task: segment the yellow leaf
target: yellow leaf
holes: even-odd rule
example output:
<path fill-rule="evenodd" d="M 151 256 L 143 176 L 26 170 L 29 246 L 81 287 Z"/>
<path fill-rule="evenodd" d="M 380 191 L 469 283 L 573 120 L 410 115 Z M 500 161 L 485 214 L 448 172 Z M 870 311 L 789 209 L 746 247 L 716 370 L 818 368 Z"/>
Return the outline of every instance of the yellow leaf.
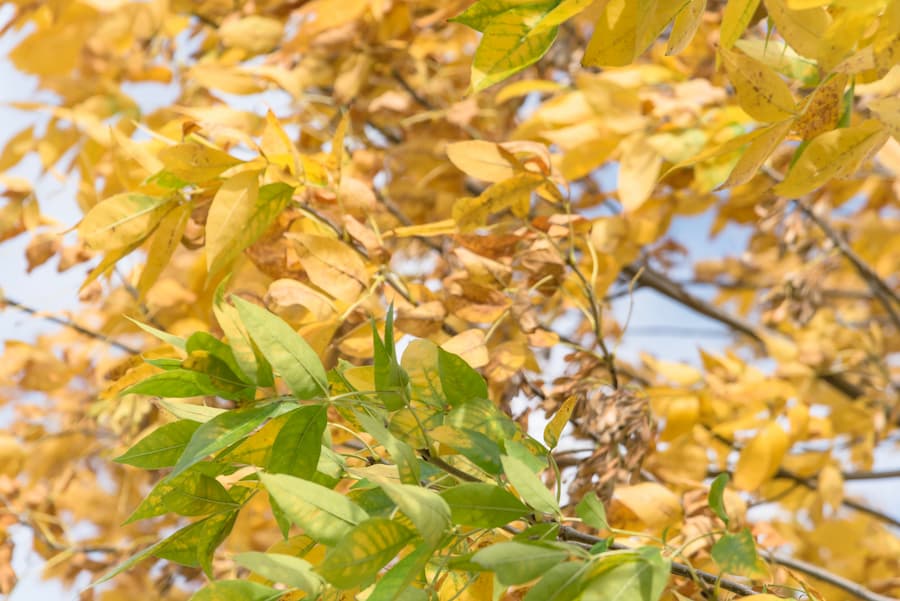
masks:
<path fill-rule="evenodd" d="M 562 84 L 552 81 L 540 79 L 529 79 L 518 81 L 505 86 L 494 96 L 497 103 L 502 103 L 510 99 L 536 92 L 544 93 L 551 92 L 556 92 L 565 88 Z"/>
<path fill-rule="evenodd" d="M 794 125 L 795 131 L 803 140 L 810 140 L 821 134 L 834 129 L 838 123 L 842 109 L 843 92 L 849 77 L 845 74 L 837 74 L 819 86 L 809 99 L 803 112 Z"/>
<path fill-rule="evenodd" d="M 192 207 L 189 203 L 185 203 L 174 208 L 166 216 L 162 218 L 154 234 L 153 239 L 147 253 L 147 260 L 138 282 L 137 289 L 142 298 L 157 279 L 163 269 L 167 266 L 172 255 L 180 242 L 190 216 Z"/>
<path fill-rule="evenodd" d="M 618 179 L 618 194 L 624 210 L 628 212 L 638 210 L 650 196 L 657 180 L 663 159 L 655 149 L 649 144 L 643 133 L 638 133 L 631 136 L 622 142 Z"/>
<path fill-rule="evenodd" d="M 452 219 L 447 219 L 438 222 L 416 225 L 399 227 L 386 233 L 385 236 L 391 235 L 402 238 L 407 237 L 428 237 L 455 234 L 457 230 L 456 222 Z"/>
<path fill-rule="evenodd" d="M 548 50 L 556 36 L 557 25 L 546 28 L 540 28 L 540 23 L 554 8 L 555 2 L 547 2 L 542 4 L 518 6 L 492 17 L 483 32 L 482 38 L 473 58 L 471 80 L 472 91 L 478 92 L 520 71 L 539 60 Z"/>
<path fill-rule="evenodd" d="M 610 520 L 618 523 L 617 516 L 621 511 L 618 506 L 623 506 L 645 526 L 649 529 L 659 531 L 680 521 L 683 515 L 680 499 L 671 491 L 659 483 L 649 482 L 644 482 L 634 485 L 615 488 L 614 504 L 610 512 Z"/>
<path fill-rule="evenodd" d="M 817 490 L 823 501 L 834 509 L 839 508 L 844 498 L 844 480 L 841 472 L 834 464 L 829 464 L 822 469 L 818 474 L 817 479 Z"/>
<path fill-rule="evenodd" d="M 310 234 L 290 233 L 286 236 L 297 242 L 297 246 L 300 253 L 299 259 L 311 282 L 334 297 L 350 303 L 355 302 L 368 284 L 368 276 L 365 265 L 360 256 L 347 245 L 336 239 Z"/>
<path fill-rule="evenodd" d="M 753 118 L 761 121 L 774 122 L 785 120 L 793 116 L 795 103 L 792 93 L 785 82 L 766 65 L 742 53 L 724 50 L 720 51 L 725 68 L 732 83 L 740 106 Z"/>
<path fill-rule="evenodd" d="M 700 403 L 698 398 L 694 396 L 680 396 L 670 400 L 667 405 L 665 416 L 666 416 L 666 426 L 662 438 L 663 440 L 670 441 L 675 439 L 682 435 L 691 431 L 699 419 L 700 413 Z"/>
<path fill-rule="evenodd" d="M 894 95 L 893 97 L 883 98 L 872 100 L 869 104 L 869 108 L 874 112 L 876 117 L 886 126 L 893 137 L 900 142 L 900 97 Z"/>
<path fill-rule="evenodd" d="M 223 151 L 192 141 L 174 145 L 161 150 L 158 155 L 166 170 L 182 180 L 193 183 L 202 183 L 219 176 L 222 172 L 242 162 Z"/>
<path fill-rule="evenodd" d="M 568 423 L 568 421 L 577 403 L 577 397 L 572 395 L 565 400 L 556 413 L 550 420 L 545 427 L 543 435 L 544 440 L 550 449 L 555 448 L 558 442 L 562 431 Z"/>
<path fill-rule="evenodd" d="M 269 109 L 266 116 L 266 126 L 263 133 L 260 145 L 262 153 L 269 162 L 286 169 L 293 175 L 297 175 L 300 171 L 298 154 L 288 135 L 273 112 Z"/>
<path fill-rule="evenodd" d="M 770 422 L 758 432 L 755 436 L 741 451 L 734 474 L 734 486 L 742 490 L 749 491 L 755 490 L 775 475 L 779 468 L 790 443 L 788 436 L 778 424 Z"/>
<path fill-rule="evenodd" d="M 508 208 L 512 210 L 513 214 L 520 217 L 527 215 L 530 204 L 531 192 L 546 180 L 543 175 L 526 172 L 492 185 L 485 190 L 480 196 L 473 198 L 461 198 L 453 205 L 452 216 L 461 232 L 467 233 L 485 225 L 489 215 Z"/>
<path fill-rule="evenodd" d="M 225 46 L 239 48 L 251 55 L 263 54 L 274 50 L 278 45 L 282 37 L 284 28 L 281 20 L 256 15 L 251 15 L 240 19 L 228 21 L 222 24 L 218 29 L 217 33 Z"/>
<path fill-rule="evenodd" d="M 784 0 L 764 0 L 770 18 L 781 36 L 787 41 L 790 46 L 800 54 L 809 58 L 816 59 L 821 63 L 825 60 L 825 64 L 820 64 L 820 68 L 827 69 L 832 66 L 831 61 L 841 58 L 839 49 L 828 43 L 826 34 L 832 19 L 825 8 L 821 6 L 800 10 L 795 10 L 789 7 Z"/>
<path fill-rule="evenodd" d="M 498 182 L 512 177 L 516 172 L 517 165 L 510 160 L 514 158 L 509 152 L 504 153 L 498 144 L 481 140 L 470 140 L 449 144 L 446 149 L 447 156 L 456 167 L 470 176 L 490 182 Z"/>
<path fill-rule="evenodd" d="M 833 178 L 848 176 L 857 170 L 861 162 L 881 147 L 888 138 L 888 134 L 883 125 L 875 120 L 867 120 L 856 126 L 829 131 L 812 140 L 794 164 L 784 181 L 775 186 L 774 190 L 777 194 L 788 197 L 802 196 L 825 184 Z"/>
<path fill-rule="evenodd" d="M 237 239 L 241 234 L 257 205 L 259 193 L 259 173 L 254 171 L 247 171 L 235 175 L 223 182 L 212 201 L 206 223 L 206 258 L 208 271 L 211 275 L 217 270 L 213 267 L 220 267 L 227 263 L 226 258 L 233 258 L 238 251 L 233 250 Z"/>
<path fill-rule="evenodd" d="M 730 0 L 725 4 L 720 31 L 720 46 L 725 49 L 730 49 L 734 44 L 743 34 L 750 22 L 759 4 L 759 0 Z"/>
<path fill-rule="evenodd" d="M 639 16 L 639 3 L 635 0 L 608 0 L 604 10 L 594 27 L 594 31 L 585 51 L 582 63 L 586 66 L 625 66 L 632 62 L 636 54 L 636 48 L 637 24 Z"/>
<path fill-rule="evenodd" d="M 155 174 L 163 168 L 163 163 L 146 148 L 147 144 L 140 142 L 136 142 L 116 128 L 111 128 L 112 134 L 112 139 L 125 155 L 137 162 L 148 174 Z"/>
<path fill-rule="evenodd" d="M 128 246 L 140 241 L 151 233 L 164 213 L 166 205 L 170 203 L 170 199 L 131 193 L 121 193 L 113 196 L 99 203 L 89 211 L 78 227 L 79 234 L 88 246 L 95 250 L 112 250 Z"/>
<path fill-rule="evenodd" d="M 691 41 L 702 21 L 702 18 L 706 8 L 707 0 L 690 0 L 686 6 L 679 12 L 674 21 L 667 44 L 666 55 L 672 55 L 677 54 L 683 50 Z"/>
<path fill-rule="evenodd" d="M 793 124 L 789 119 L 780 123 L 774 124 L 766 128 L 764 133 L 754 139 L 747 147 L 734 167 L 728 178 L 720 187 L 725 188 L 739 185 L 747 182 L 756 174 L 760 166 L 772 153 L 784 139 Z"/>
<path fill-rule="evenodd" d="M 586 176 L 606 161 L 616 149 L 619 141 L 618 137 L 598 137 L 586 141 L 565 152 L 560 165 L 560 170 L 565 178 L 570 181 Z"/>

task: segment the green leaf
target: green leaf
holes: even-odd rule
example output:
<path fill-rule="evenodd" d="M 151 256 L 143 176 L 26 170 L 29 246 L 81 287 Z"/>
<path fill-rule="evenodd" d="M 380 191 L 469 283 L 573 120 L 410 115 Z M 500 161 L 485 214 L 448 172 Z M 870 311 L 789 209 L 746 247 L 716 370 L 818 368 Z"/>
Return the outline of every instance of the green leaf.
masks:
<path fill-rule="evenodd" d="M 444 499 L 436 493 L 418 486 L 405 484 L 396 484 L 383 480 L 377 480 L 379 485 L 413 523 L 421 536 L 430 547 L 436 547 L 440 542 L 444 534 L 451 527 L 451 512 L 450 508 Z"/>
<path fill-rule="evenodd" d="M 481 433 L 466 429 L 455 429 L 448 426 L 444 426 L 431 432 L 431 438 L 445 445 L 461 454 L 487 473 L 494 475 L 500 474 L 502 468 L 500 460 L 501 450 L 498 444 Z"/>
<path fill-rule="evenodd" d="M 529 508 L 506 490 L 492 484 L 484 483 L 464 483 L 445 490 L 440 494 L 450 507 L 452 519 L 454 523 L 467 526 L 483 528 L 492 528 L 506 525 L 530 512 Z"/>
<path fill-rule="evenodd" d="M 128 388 L 121 392 L 122 395 L 133 394 L 140 394 L 157 396 L 167 398 L 185 398 L 198 396 L 217 395 L 219 391 L 213 386 L 208 376 L 199 372 L 186 369 L 173 369 L 149 377 Z"/>
<path fill-rule="evenodd" d="M 568 557 L 568 552 L 561 549 L 529 544 L 518 542 L 502 542 L 479 550 L 472 558 L 472 562 L 494 572 L 503 585 L 523 584 L 536 578 Z"/>
<path fill-rule="evenodd" d="M 372 581 L 380 570 L 404 548 L 413 535 L 408 529 L 396 522 L 383 518 L 376 517 L 361 522 L 346 535 L 325 558 L 317 570 L 329 582 L 342 590 L 366 585 Z"/>
<path fill-rule="evenodd" d="M 626 555 L 608 554 L 600 557 L 599 575 L 592 578 L 588 587 L 580 598 L 584 601 L 658 601 L 669 579 L 671 561 L 662 557 L 657 548 L 645 547 L 634 553 L 630 552 Z M 604 563 L 609 561 L 614 562 L 610 569 L 605 569 Z"/>
<path fill-rule="evenodd" d="M 215 293 L 213 308 L 218 323 L 227 338 L 236 362 L 245 375 L 259 386 L 267 387 L 274 385 L 271 367 L 251 339 L 240 319 L 237 309 L 225 302 L 224 295 L 224 290 L 227 278 L 218 287 Z"/>
<path fill-rule="evenodd" d="M 202 567 L 207 576 L 212 578 L 212 557 L 215 550 L 228 535 L 231 531 L 238 512 L 232 512 L 215 514 L 185 527 L 170 536 L 160 545 L 154 549 L 153 554 L 160 558 L 169 560 L 184 565 L 192 567 Z"/>
<path fill-rule="evenodd" d="M 288 403 L 270 403 L 232 410 L 218 415 L 200 426 L 195 432 L 170 476 L 174 477 L 211 454 L 227 447 L 245 438 L 266 420 L 290 409 L 292 405 Z"/>
<path fill-rule="evenodd" d="M 237 377 L 236 381 L 245 384 L 254 384 L 254 380 L 250 377 L 244 374 L 234 355 L 232 348 L 228 345 L 206 332 L 198 331 L 193 334 L 188 338 L 185 349 L 188 354 L 192 354 L 196 351 L 204 351 L 223 362 L 231 373 Z"/>
<path fill-rule="evenodd" d="M 163 497 L 162 504 L 168 512 L 174 513 L 185 516 L 197 516 L 236 510 L 240 508 L 220 482 L 214 478 L 201 474 L 184 481 Z"/>
<path fill-rule="evenodd" d="M 328 395 L 328 386 L 326 372 L 317 354 L 286 322 L 264 309 L 233 295 L 232 300 L 236 307 L 243 323 L 265 357 L 285 381 L 297 399 L 309 399 Z"/>
<path fill-rule="evenodd" d="M 418 459 L 413 448 L 393 435 L 383 424 L 382 420 L 363 411 L 354 411 L 355 416 L 367 433 L 386 449 L 397 466 L 402 481 L 409 484 L 418 484 L 420 473 Z"/>
<path fill-rule="evenodd" d="M 343 495 L 323 486 L 285 474 L 261 474 L 260 479 L 270 494 L 276 501 L 285 514 L 295 523 L 303 528 L 310 537 L 329 545 L 337 544 L 352 531 L 355 526 L 368 518 L 367 513 Z"/>
<path fill-rule="evenodd" d="M 266 469 L 271 473 L 282 473 L 306 479 L 311 478 L 316 471 L 321 451 L 323 434 L 327 425 L 327 405 L 308 405 L 292 411 L 275 439 Z"/>
<path fill-rule="evenodd" d="M 420 589 L 413 588 L 408 585 L 418 576 L 423 573 L 426 565 L 434 552 L 433 548 L 426 545 L 421 545 L 395 564 L 383 577 L 379 579 L 372 592 L 365 601 L 400 601 L 407 597 L 400 596 L 411 591 L 420 591 Z M 426 601 L 428 596 L 424 596 L 421 601 Z"/>
<path fill-rule="evenodd" d="M 729 480 L 729 473 L 721 473 L 711 483 L 708 495 L 708 505 L 719 518 L 727 525 L 729 520 L 724 503 L 724 492 Z"/>
<path fill-rule="evenodd" d="M 711 556 L 721 571 L 747 577 L 763 577 L 767 575 L 766 566 L 758 555 L 754 539 L 749 529 L 745 528 L 740 532 L 735 534 L 729 533 L 724 534 L 713 546 L 711 550 Z"/>
<path fill-rule="evenodd" d="M 282 583 L 302 590 L 314 598 L 320 594 L 323 584 L 319 576 L 315 573 L 311 564 L 302 558 L 277 553 L 245 552 L 234 556 L 236 563 L 269 580 Z"/>
<path fill-rule="evenodd" d="M 126 521 L 125 525 L 136 521 L 162 515 L 170 511 L 167 501 L 176 502 L 178 495 L 189 496 L 191 490 L 196 490 L 199 486 L 192 481 L 205 477 L 215 477 L 226 470 L 228 466 L 211 463 L 203 463 L 195 466 L 176 476 L 169 476 L 157 482 L 152 489 Z M 228 501 L 232 501 L 229 496 Z"/>
<path fill-rule="evenodd" d="M 226 409 L 183 402 L 173 402 L 162 399 L 157 401 L 164 409 L 178 419 L 183 419 L 197 422 L 204 423 L 227 411 Z"/>
<path fill-rule="evenodd" d="M 501 460 L 506 477 L 525 502 L 535 509 L 547 513 L 560 514 L 560 509 L 554 496 L 524 462 L 508 455 L 502 455 Z"/>
<path fill-rule="evenodd" d="M 380 337 L 374 322 L 372 322 L 374 353 L 374 377 L 376 389 L 386 408 L 392 411 L 397 410 L 405 406 L 408 401 L 407 386 L 409 382 L 409 378 L 397 360 L 394 342 L 393 323 L 393 304 L 387 313 L 385 324 L 385 336 L 383 341 Z"/>
<path fill-rule="evenodd" d="M 576 513 L 582 520 L 586 524 L 598 530 L 605 530 L 609 528 L 603 503 L 600 501 L 595 492 L 592 491 L 584 496 L 576 508 Z"/>
<path fill-rule="evenodd" d="M 445 423 L 456 428 L 472 430 L 482 434 L 498 444 L 503 444 L 507 440 L 522 436 L 519 427 L 489 400 L 483 398 L 471 400 L 465 404 L 454 408 L 447 416 Z"/>
<path fill-rule="evenodd" d="M 459 356 L 448 352 L 438 347 L 438 367 L 442 389 L 450 406 L 458 406 L 468 402 L 473 399 L 486 399 L 488 395 L 487 386 L 483 377 Z"/>
<path fill-rule="evenodd" d="M 570 601 L 583 591 L 587 584 L 584 577 L 588 570 L 590 564 L 572 561 L 558 564 L 552 567 L 526 594 L 524 601 Z"/>
<path fill-rule="evenodd" d="M 174 466 L 194 432 L 199 428 L 198 422 L 187 420 L 179 420 L 159 427 L 132 447 L 124 454 L 113 460 L 117 462 L 147 469 L 155 469 Z"/>
<path fill-rule="evenodd" d="M 192 595 L 189 601 L 274 601 L 283 595 L 285 591 L 280 591 L 261 584 L 245 580 L 219 580 L 209 584 Z"/>

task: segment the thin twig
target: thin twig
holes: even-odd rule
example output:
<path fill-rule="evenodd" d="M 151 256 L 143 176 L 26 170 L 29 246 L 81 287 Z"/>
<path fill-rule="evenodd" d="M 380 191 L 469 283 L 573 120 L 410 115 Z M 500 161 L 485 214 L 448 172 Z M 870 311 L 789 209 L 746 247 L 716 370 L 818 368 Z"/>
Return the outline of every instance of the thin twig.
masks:
<path fill-rule="evenodd" d="M 139 354 L 140 350 L 129 346 L 123 343 L 111 339 L 101 333 L 66 319 L 43 313 L 33 308 L 6 296 L 0 298 L 0 307 L 4 304 L 14 307 L 28 314 L 57 324 L 71 329 L 83 335 L 96 339 L 130 354 Z"/>
<path fill-rule="evenodd" d="M 900 298 L 874 270 L 854 251 L 840 234 L 832 228 L 830 224 L 819 216 L 810 207 L 796 198 L 793 202 L 809 219 L 815 223 L 851 264 L 860 276 L 867 284 L 876 298 L 884 308 L 891 318 L 897 330 L 900 331 L 900 314 L 894 304 L 900 305 Z"/>

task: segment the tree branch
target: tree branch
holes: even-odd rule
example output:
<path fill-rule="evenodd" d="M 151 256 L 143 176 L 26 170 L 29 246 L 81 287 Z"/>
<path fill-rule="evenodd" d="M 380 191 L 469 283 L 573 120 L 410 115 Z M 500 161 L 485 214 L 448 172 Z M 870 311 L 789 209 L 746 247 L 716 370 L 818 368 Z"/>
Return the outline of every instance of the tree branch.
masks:
<path fill-rule="evenodd" d="M 823 582 L 841 589 L 864 601 L 898 601 L 894 598 L 876 593 L 860 584 L 856 583 L 808 562 L 792 558 L 780 556 L 770 556 L 769 560 L 774 563 L 796 571 L 801 572 Z"/>
<path fill-rule="evenodd" d="M 88 328 L 66 319 L 50 315 L 45 314 L 29 306 L 8 297 L 4 296 L 0 298 L 0 306 L 5 304 L 16 308 L 28 314 L 57 324 L 71 329 L 83 335 L 96 339 L 130 354 L 139 354 L 140 350 L 111 339 L 101 333 Z"/>
<path fill-rule="evenodd" d="M 674 575 L 689 578 L 697 577 L 706 584 L 717 585 L 721 588 L 741 596 L 750 596 L 760 594 L 749 586 L 732 581 L 715 574 L 695 569 L 685 564 L 672 561 L 670 572 Z M 559 540 L 578 543 L 588 548 L 606 539 L 584 533 L 566 525 L 560 525 L 559 530 Z M 626 550 L 631 548 L 618 543 L 613 543 L 609 548 L 620 550 Z"/>
<path fill-rule="evenodd" d="M 653 289 L 667 297 L 699 313 L 724 324 L 760 344 L 764 344 L 763 334 L 753 325 L 729 314 L 704 300 L 694 296 L 664 275 L 648 267 L 639 267 L 633 264 L 624 266 L 621 273 L 630 278 L 637 278 L 638 283 Z M 848 381 L 839 374 L 832 374 L 826 373 L 817 375 L 822 380 L 828 383 L 841 392 L 852 398 L 860 397 L 864 394 L 860 387 Z"/>

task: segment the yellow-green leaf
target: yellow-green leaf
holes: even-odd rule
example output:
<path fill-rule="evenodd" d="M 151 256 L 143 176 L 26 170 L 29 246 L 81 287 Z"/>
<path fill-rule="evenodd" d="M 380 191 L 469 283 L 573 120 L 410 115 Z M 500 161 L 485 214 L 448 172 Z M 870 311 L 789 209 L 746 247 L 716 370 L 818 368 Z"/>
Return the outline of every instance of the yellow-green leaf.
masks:
<path fill-rule="evenodd" d="M 337 545 L 326 557 L 318 569 L 319 574 L 339 589 L 348 589 L 367 584 L 372 581 L 380 570 L 401 551 L 413 535 L 408 529 L 396 522 L 377 516 L 361 522 L 339 541 Z"/>
<path fill-rule="evenodd" d="M 451 527 L 451 510 L 446 501 L 436 493 L 416 485 L 397 484 L 384 480 L 377 480 L 378 484 L 398 507 L 415 525 L 419 533 L 428 545 L 436 547 L 445 533 Z"/>
<path fill-rule="evenodd" d="M 226 170 L 242 162 L 223 151 L 192 141 L 174 145 L 161 150 L 158 155 L 168 172 L 186 182 L 193 183 L 200 183 L 208 181 L 216 177 Z"/>
<path fill-rule="evenodd" d="M 795 102 L 792 94 L 786 83 L 766 65 L 742 53 L 722 49 L 720 52 L 725 68 L 734 87 L 739 104 L 751 117 L 760 121 L 773 122 L 781 121 L 793 117 Z"/>
<path fill-rule="evenodd" d="M 690 0 L 686 6 L 681 10 L 675 18 L 669 37 L 667 45 L 666 54 L 671 55 L 678 54 L 689 44 L 700 25 L 707 4 L 707 0 Z"/>
<path fill-rule="evenodd" d="M 582 63 L 586 66 L 623 66 L 631 63 L 636 54 L 636 47 L 637 25 L 639 17 L 639 2 L 635 0 L 610 0 L 595 25 L 593 34 L 586 48 Z"/>
<path fill-rule="evenodd" d="M 756 173 L 761 165 L 772 153 L 784 139 L 793 124 L 789 119 L 765 128 L 765 132 L 751 141 L 722 187 L 725 188 L 742 184 L 750 180 Z"/>
<path fill-rule="evenodd" d="M 186 203 L 174 208 L 163 217 L 153 235 L 153 239 L 147 252 L 147 260 L 138 283 L 137 288 L 142 298 L 156 281 L 163 269 L 168 265 L 169 261 L 180 242 L 190 217 L 192 206 Z"/>
<path fill-rule="evenodd" d="M 88 246 L 95 250 L 114 250 L 134 244 L 148 236 L 158 224 L 170 199 L 134 193 L 122 193 L 111 197 L 99 203 L 89 211 L 78 227 L 79 234 Z"/>
<path fill-rule="evenodd" d="M 540 28 L 541 22 L 554 9 L 555 1 L 540 4 L 520 6 L 492 17 L 483 32 L 483 36 L 474 56 L 472 65 L 471 84 L 473 91 L 478 92 L 524 69 L 539 60 L 549 49 L 556 36 L 558 27 Z"/>
<path fill-rule="evenodd" d="M 759 0 L 730 0 L 725 4 L 720 33 L 720 46 L 725 49 L 730 49 L 741 36 L 749 24 L 759 4 Z"/>
<path fill-rule="evenodd" d="M 255 171 L 246 171 L 233 176 L 225 181 L 218 190 L 211 204 L 206 224 L 206 255 L 208 271 L 212 274 L 219 268 L 227 264 L 225 257 L 233 257 L 240 249 L 235 250 L 235 241 L 242 233 L 257 204 L 259 191 L 259 174 Z"/>
<path fill-rule="evenodd" d="M 556 413 L 550 420 L 545 427 L 543 435 L 545 441 L 549 448 L 553 449 L 558 443 L 560 434 L 568 422 L 577 402 L 577 397 L 573 395 L 568 397 L 563 403 Z"/>
<path fill-rule="evenodd" d="M 560 512 L 559 506 L 552 494 L 538 477 L 523 461 L 508 455 L 502 455 L 501 460 L 505 476 L 516 490 L 521 498 L 529 505 L 539 511 L 555 514 Z"/>
<path fill-rule="evenodd" d="M 356 526 L 368 518 L 368 514 L 344 495 L 321 485 L 285 474 L 261 474 L 260 478 L 266 489 L 284 513 L 295 523 L 302 527 L 308 535 L 314 539 L 330 545 L 344 541 Z"/>
<path fill-rule="evenodd" d="M 791 169 L 784 181 L 775 187 L 774 191 L 782 196 L 793 197 L 804 195 L 823 185 L 833 178 L 844 177 L 856 171 L 861 162 L 882 146 L 889 136 L 883 124 L 875 120 L 867 120 L 857 126 L 838 129 L 824 133 L 811 141 Z"/>

